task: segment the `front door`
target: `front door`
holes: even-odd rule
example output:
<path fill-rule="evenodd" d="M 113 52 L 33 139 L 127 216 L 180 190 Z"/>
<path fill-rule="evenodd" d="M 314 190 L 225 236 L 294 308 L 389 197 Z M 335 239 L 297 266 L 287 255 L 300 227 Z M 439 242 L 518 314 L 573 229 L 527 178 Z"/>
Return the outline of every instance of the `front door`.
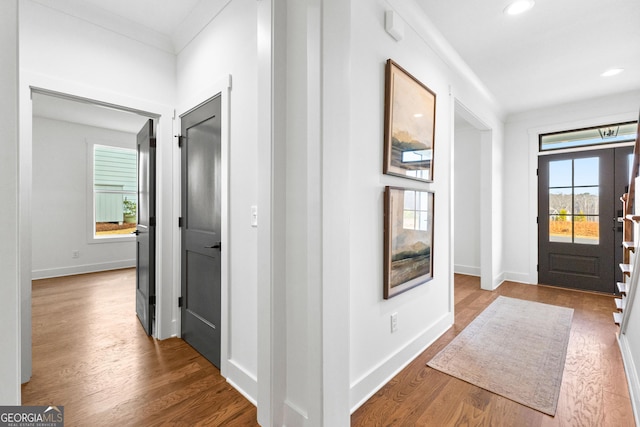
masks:
<path fill-rule="evenodd" d="M 182 338 L 216 366 L 220 368 L 221 273 L 221 232 L 221 97 L 217 96 L 194 110 L 181 117 L 182 199 Z"/>
<path fill-rule="evenodd" d="M 154 121 L 150 118 L 137 136 L 138 174 L 138 203 L 137 207 L 138 215 L 136 233 L 136 313 L 147 335 L 151 335 L 155 316 L 155 185 L 156 140 L 154 136 Z"/>
<path fill-rule="evenodd" d="M 599 292 L 614 293 L 617 273 L 616 254 L 620 252 L 621 233 L 618 229 L 617 212 L 620 207 L 619 197 L 625 192 L 624 181 L 628 182 L 628 157 L 631 147 L 623 147 L 539 156 L 538 200 L 539 214 L 539 283 Z"/>

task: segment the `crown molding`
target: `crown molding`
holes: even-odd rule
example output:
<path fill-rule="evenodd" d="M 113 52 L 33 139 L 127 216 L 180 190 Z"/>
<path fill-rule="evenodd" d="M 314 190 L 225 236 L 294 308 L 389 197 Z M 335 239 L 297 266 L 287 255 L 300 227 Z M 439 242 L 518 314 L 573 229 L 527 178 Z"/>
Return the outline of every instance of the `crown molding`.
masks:
<path fill-rule="evenodd" d="M 397 0 L 388 0 L 389 4 L 419 36 L 424 42 L 428 44 L 439 57 L 449 66 L 456 71 L 466 80 L 475 87 L 488 103 L 492 106 L 499 117 L 504 118 L 505 113 L 504 110 L 495 97 L 481 80 L 446 39 L 438 30 L 426 13 L 415 1 Z"/>
<path fill-rule="evenodd" d="M 173 44 L 175 53 L 178 54 L 194 39 L 202 32 L 204 28 L 220 14 L 232 0 L 200 0 L 186 17 L 178 26 L 171 37 Z"/>
<path fill-rule="evenodd" d="M 35 4 L 84 21 L 109 31 L 113 32 L 168 53 L 175 54 L 173 42 L 170 37 L 130 20 L 92 6 L 78 0 L 28 0 Z"/>

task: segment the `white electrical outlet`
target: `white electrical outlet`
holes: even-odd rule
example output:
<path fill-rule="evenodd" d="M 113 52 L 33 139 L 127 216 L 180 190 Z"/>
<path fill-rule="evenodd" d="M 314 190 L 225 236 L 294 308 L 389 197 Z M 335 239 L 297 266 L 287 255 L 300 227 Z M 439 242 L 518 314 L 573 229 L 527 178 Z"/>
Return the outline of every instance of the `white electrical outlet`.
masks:
<path fill-rule="evenodd" d="M 396 332 L 398 327 L 397 320 L 397 311 L 396 313 L 392 313 L 390 317 L 391 327 L 391 333 L 392 333 Z"/>
<path fill-rule="evenodd" d="M 79 250 L 73 250 L 72 253 L 72 258 L 77 259 L 75 258 L 79 258 L 80 255 Z"/>

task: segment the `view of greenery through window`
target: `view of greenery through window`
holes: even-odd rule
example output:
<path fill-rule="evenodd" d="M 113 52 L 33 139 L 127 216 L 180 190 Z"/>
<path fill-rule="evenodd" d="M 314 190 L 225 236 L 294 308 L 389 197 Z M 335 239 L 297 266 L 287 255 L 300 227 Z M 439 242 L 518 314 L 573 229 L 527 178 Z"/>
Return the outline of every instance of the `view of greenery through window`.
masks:
<path fill-rule="evenodd" d="M 553 161 L 549 163 L 549 212 L 550 216 L 549 227 L 549 240 L 557 242 L 569 242 L 585 244 L 599 244 L 599 161 L 598 157 Z"/>
<path fill-rule="evenodd" d="M 114 237 L 125 236 L 135 231 L 137 223 L 137 154 L 135 150 L 108 146 L 94 145 L 94 213 L 95 223 L 94 232 L 95 237 Z"/>

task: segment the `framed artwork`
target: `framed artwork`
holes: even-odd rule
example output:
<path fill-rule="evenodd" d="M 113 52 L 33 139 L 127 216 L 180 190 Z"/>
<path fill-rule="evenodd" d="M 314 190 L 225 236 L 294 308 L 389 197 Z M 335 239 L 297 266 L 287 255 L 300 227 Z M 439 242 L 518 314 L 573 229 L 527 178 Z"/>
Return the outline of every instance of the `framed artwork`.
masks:
<path fill-rule="evenodd" d="M 428 281 L 433 278 L 433 235 L 434 213 L 434 192 L 386 186 L 384 196 L 384 298 L 388 299 Z"/>
<path fill-rule="evenodd" d="M 384 153 L 383 173 L 428 182 L 433 181 L 433 164 L 435 125 L 436 94 L 389 58 L 386 64 L 385 82 Z"/>

